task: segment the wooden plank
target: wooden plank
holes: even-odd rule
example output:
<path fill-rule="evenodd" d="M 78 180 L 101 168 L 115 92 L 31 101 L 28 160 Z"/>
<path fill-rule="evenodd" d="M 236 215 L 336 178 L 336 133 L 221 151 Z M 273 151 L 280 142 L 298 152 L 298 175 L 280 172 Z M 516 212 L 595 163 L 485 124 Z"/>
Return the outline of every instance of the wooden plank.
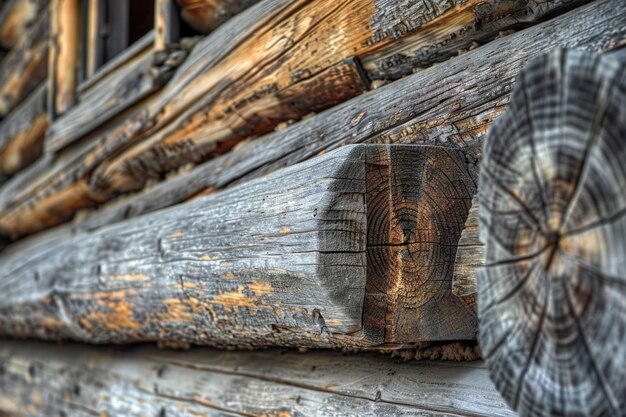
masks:
<path fill-rule="evenodd" d="M 112 101 L 125 103 L 116 107 L 111 111 L 102 113 L 94 120 L 92 111 L 94 103 L 90 102 L 82 105 L 67 118 L 63 118 L 50 130 L 45 148 L 50 151 L 56 151 L 72 143 L 99 126 L 104 121 L 109 120 L 124 109 L 155 91 L 168 81 L 174 71 L 185 58 L 186 54 L 195 44 L 194 39 L 179 39 L 174 35 L 177 16 L 171 15 L 177 11 L 171 0 L 165 0 L 156 5 L 156 31 L 146 36 L 140 41 L 102 68 L 93 74 L 94 56 L 88 60 L 87 74 L 93 75 L 78 87 L 79 91 L 95 89 L 95 94 L 101 96 L 109 96 Z M 137 62 L 136 55 L 141 51 L 146 52 L 149 48 L 156 52 L 150 63 L 147 58 L 140 71 L 128 62 Z M 214 26 L 216 27 L 231 16 L 220 15 Z M 93 12 L 96 6 L 90 5 L 88 16 L 92 20 L 96 18 Z M 74 4 L 72 13 L 67 12 L 67 16 L 73 16 L 80 8 Z M 251 4 L 244 2 L 237 2 L 242 10 Z M 110 86 L 120 83 L 121 87 L 111 91 Z M 138 81 L 137 76 L 145 76 L 145 82 Z M 153 43 L 154 49 L 148 47 L 147 43 Z M 117 72 L 117 76 L 109 75 L 113 71 Z M 123 77 L 123 82 L 116 78 Z M 90 37 L 96 36 L 91 32 Z M 75 50 L 72 56 L 76 57 Z M 72 91 L 76 90 L 75 85 Z"/>
<path fill-rule="evenodd" d="M 286 120 L 301 118 L 314 109 L 319 110 L 359 94 L 358 89 L 347 91 L 337 88 L 338 84 L 323 78 L 318 82 L 334 88 L 323 90 L 315 89 L 301 95 L 311 94 L 311 100 L 294 113 L 294 106 L 282 99 L 292 89 L 303 88 L 306 81 L 333 74 L 332 69 L 351 57 L 365 58 L 369 53 L 378 52 L 401 40 L 384 37 L 375 42 L 362 42 L 372 36 L 369 25 L 376 8 L 363 0 L 326 1 L 308 3 L 267 0 L 238 15 L 200 42 L 155 103 L 130 119 L 125 127 L 115 130 L 80 166 L 68 167 L 63 177 L 52 183 L 43 195 L 32 196 L 30 208 L 25 209 L 16 207 L 9 213 L 0 214 L 0 224 L 14 237 L 38 231 L 42 222 L 30 221 L 31 217 L 46 218 L 46 225 L 57 224 L 71 217 L 77 209 L 88 207 L 122 193 L 141 189 L 148 179 L 161 177 L 185 164 L 198 162 L 230 149 L 241 140 L 267 133 Z M 537 18 L 548 12 L 557 13 L 561 8 L 578 3 L 551 2 L 549 8 L 538 10 Z M 432 16 L 442 28 L 446 19 L 457 16 L 457 7 Z M 354 77 L 343 79 L 345 85 L 358 85 L 363 77 L 353 70 Z M 417 28 L 400 39 L 425 36 L 421 28 Z M 495 115 L 495 111 L 486 121 L 481 121 L 472 128 L 479 133 Z M 473 3 L 462 10 L 476 11 L 479 6 Z M 455 37 L 474 32 L 464 27 Z M 294 26 L 295 32 L 286 38 L 285 29 Z M 509 10 L 510 2 L 495 2 L 501 6 Z M 395 4 L 399 11 L 406 3 L 398 0 Z M 68 200 L 58 197 L 70 193 L 75 197 Z M 501 10 L 494 6 L 494 20 Z M 398 123 L 388 120 L 387 129 Z M 395 108 L 394 112 L 402 115 L 404 109 Z M 472 81 L 455 78 L 455 83 Z M 328 44 L 338 45 L 326 52 Z M 349 8 L 355 13 L 341 13 Z M 495 82 L 496 74 L 492 74 L 491 82 Z"/>
<path fill-rule="evenodd" d="M 81 35 L 81 0 L 52 0 L 50 6 L 50 35 L 48 64 L 49 78 L 49 91 L 51 92 L 49 100 L 49 110 L 51 120 L 66 112 L 76 101 L 76 91 L 80 62 L 79 51 Z"/>
<path fill-rule="evenodd" d="M 82 217 L 78 227 L 90 229 L 178 203 L 202 192 L 218 189 L 261 176 L 278 168 L 299 162 L 327 149 L 349 143 L 364 142 L 406 143 L 418 142 L 447 144 L 451 146 L 463 145 L 483 138 L 492 121 L 503 112 L 515 77 L 526 62 L 540 53 L 560 46 L 604 52 L 613 45 L 620 45 L 626 38 L 624 31 L 617 30 L 626 15 L 626 8 L 620 6 L 614 9 L 610 1 L 598 1 L 550 21 L 500 39 L 435 67 L 402 79 L 282 130 L 254 140 L 224 155 L 201 164 L 189 171 L 157 185 L 140 194 L 104 206 Z"/>
<path fill-rule="evenodd" d="M 1 5 L 0 14 L 0 47 L 10 49 L 21 41 L 22 37 L 27 33 L 29 28 L 37 19 L 47 2 L 40 0 L 10 0 Z"/>
<path fill-rule="evenodd" d="M 324 416 L 385 416 L 408 415 L 431 416 L 516 416 L 499 397 L 487 375 L 487 371 L 481 362 L 402 362 L 385 356 L 362 353 L 349 355 L 330 351 L 311 351 L 306 353 L 272 350 L 249 352 L 228 352 L 202 348 L 184 352 L 161 351 L 147 346 L 132 347 L 124 350 L 80 345 L 55 346 L 38 343 L 10 341 L 0 345 L 0 359 L 3 371 L 0 375 L 0 409 L 13 413 L 25 412 L 31 416 L 51 416 L 63 414 L 69 417 L 89 415 L 160 416 L 305 416 L 309 415 Z"/>
<path fill-rule="evenodd" d="M 4 117 L 41 84 L 47 77 L 48 44 L 49 22 L 47 11 L 39 16 L 20 44 L 15 46 L 3 60 L 3 64 L 0 68 L 0 117 Z"/>
<path fill-rule="evenodd" d="M 44 83 L 4 119 L 0 123 L 0 171 L 6 175 L 13 175 L 40 156 L 42 152 L 45 133 L 48 124 L 47 101 L 47 85 Z"/>
<path fill-rule="evenodd" d="M 529 26 L 572 9 L 589 1 L 564 1 L 560 0 L 540 3 L 503 1 L 416 1 L 408 0 L 402 2 L 401 7 L 397 7 L 395 0 L 374 0 L 376 11 L 372 18 L 371 24 L 372 36 L 368 43 L 377 43 L 382 39 L 387 40 L 388 46 L 377 49 L 363 57 L 363 65 L 371 79 L 396 79 L 445 60 L 512 32 Z"/>
<path fill-rule="evenodd" d="M 85 52 L 86 52 L 82 77 L 81 84 L 94 80 L 94 75 L 104 58 L 103 43 L 98 41 L 100 37 L 99 32 L 102 28 L 105 18 L 105 2 L 97 0 L 88 0 L 87 2 L 83 2 L 81 6 L 86 7 L 86 10 L 81 10 L 82 15 L 87 17 L 87 24 L 85 38 Z"/>
<path fill-rule="evenodd" d="M 0 301 L 0 334 L 7 336 L 74 339 L 98 343 L 156 341 L 243 347 L 277 345 L 304 347 L 385 347 L 406 346 L 425 341 L 474 339 L 476 330 L 475 318 L 451 291 L 451 275 L 455 249 L 475 188 L 476 165 L 465 163 L 476 149 L 457 150 L 419 146 L 358 145 L 347 147 L 227 191 L 90 233 L 70 234 L 51 243 L 36 240 L 5 249 L 0 258 L 0 286 L 5 296 Z"/>
<path fill-rule="evenodd" d="M 363 90 L 366 82 L 359 70 L 358 63 L 349 59 L 333 67 L 316 77 L 305 80 L 282 92 L 280 97 L 262 103 L 255 117 L 262 118 L 264 110 L 271 113 L 274 108 L 288 109 L 281 112 L 284 117 L 294 117 L 298 114 L 302 115 L 317 109 L 316 105 L 321 102 L 325 106 L 330 106 L 339 102 L 344 101 L 344 97 L 356 95 Z M 54 224 L 61 219 L 57 216 L 73 215 L 72 211 L 58 211 L 51 207 L 34 215 L 38 217 L 37 224 L 29 222 L 23 223 L 24 231 L 29 230 L 32 226 L 41 229 Z M 123 143 L 128 136 L 134 134 L 133 130 L 141 128 L 146 120 L 146 111 L 139 111 L 132 120 L 136 120 L 132 127 L 127 123 L 120 126 L 107 136 Z M 64 195 L 64 205 L 72 201 L 76 203 L 75 209 L 87 207 L 96 204 L 109 197 L 105 194 L 101 196 L 95 188 L 88 199 L 80 198 L 65 199 L 68 194 Z M 103 152 L 95 151 L 78 160 L 90 164 L 96 161 L 93 157 L 100 158 L 104 157 Z M 73 182 L 74 178 L 64 169 L 59 169 L 59 174 L 51 181 L 68 181 Z M 71 195 L 79 195 L 91 186 L 85 183 L 72 188 Z M 106 152 L 117 145 L 102 140 L 98 145 L 97 149 Z M 74 133 L 82 128 L 78 126 L 69 126 L 69 113 L 65 118 L 60 120 L 68 127 L 68 132 Z M 75 110 L 80 113 L 76 119 L 78 124 L 91 106 Z M 198 155 L 186 155 L 190 161 L 197 160 Z M 26 201 L 30 199 L 26 197 L 11 199 L 15 201 Z M 250 134 L 254 132 L 247 132 L 245 123 L 241 127 L 243 133 Z M 15 234 L 10 227 L 5 229 L 8 233 Z M 60 125 L 56 124 L 50 129 L 53 130 Z M 93 112 L 89 112 L 90 117 L 94 117 Z M 13 204 L 12 207 L 17 207 L 21 204 Z M 61 203 L 61 200 L 56 200 L 55 204 Z M 266 118 L 269 124 L 272 119 Z M 39 207 L 32 207 L 37 211 Z M 43 192 L 49 187 L 44 187 Z"/>
<path fill-rule="evenodd" d="M 55 154 L 44 152 L 42 156 L 32 165 L 19 172 L 6 183 L 0 190 L 0 207 L 6 209 L 10 207 L 26 203 L 32 193 L 43 191 L 51 181 L 62 175 L 65 167 L 69 164 L 76 163 L 81 159 L 85 158 L 95 145 L 89 136 L 85 146 L 70 148 L 61 153 Z M 40 168 L 42 161 L 45 161 L 46 168 Z"/>

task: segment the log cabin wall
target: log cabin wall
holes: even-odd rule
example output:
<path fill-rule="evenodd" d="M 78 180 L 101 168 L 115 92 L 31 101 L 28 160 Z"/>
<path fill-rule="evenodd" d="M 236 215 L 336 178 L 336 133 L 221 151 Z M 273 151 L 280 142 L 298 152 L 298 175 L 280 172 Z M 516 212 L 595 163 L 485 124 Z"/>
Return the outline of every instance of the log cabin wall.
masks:
<path fill-rule="evenodd" d="M 235 338 L 233 343 L 253 346 L 270 344 L 394 348 L 435 340 L 474 340 L 476 326 L 472 285 L 463 283 L 463 268 L 454 269 L 457 246 L 471 206 L 481 142 L 491 122 L 505 110 L 515 76 L 529 59 L 560 46 L 608 54 L 624 45 L 626 4 L 609 0 L 562 0 L 544 3 L 476 0 L 440 1 L 368 0 L 303 1 L 270 0 L 235 2 L 156 0 L 153 27 L 107 62 L 99 61 L 98 31 L 88 25 L 99 21 L 97 1 L 59 0 L 49 2 L 14 0 L 3 2 L 0 18 L 0 43 L 4 50 L 0 73 L 0 172 L 0 230 L 7 247 L 0 255 L 4 267 L 0 281 L 15 296 L 0 303 L 0 325 L 3 335 L 102 342 L 157 341 L 225 345 L 231 340 L 167 330 L 136 328 L 142 313 L 132 310 L 128 300 L 147 288 L 144 274 L 129 270 L 119 274 L 106 271 L 106 259 L 91 255 L 88 274 L 94 275 L 85 292 L 101 291 L 94 310 L 82 309 L 69 287 L 86 282 L 58 279 L 58 274 L 32 265 L 57 245 L 70 254 L 103 236 L 123 236 L 123 229 L 181 214 L 257 186 L 276 198 L 256 180 L 284 166 L 296 178 L 303 161 L 349 144 L 425 144 L 434 156 L 439 148 L 451 148 L 445 157 L 460 165 L 459 183 L 467 184 L 458 209 L 442 212 L 450 242 L 438 241 L 445 253 L 423 251 L 423 265 L 444 265 L 432 276 L 438 287 L 424 295 L 406 272 L 380 277 L 377 271 L 367 271 L 352 296 L 330 291 L 325 299 L 338 305 L 357 305 L 357 313 L 309 308 L 295 323 L 296 332 L 318 332 L 314 338 L 284 335 L 295 330 L 260 322 L 271 335 Z M 401 229 L 385 238 L 364 236 L 364 245 L 349 249 L 364 253 L 369 268 L 381 254 L 388 268 L 413 249 L 410 234 Z M 381 188 L 380 196 L 393 195 L 384 207 L 390 211 L 398 201 L 411 200 L 386 167 L 396 162 L 392 157 L 357 157 L 364 170 L 354 181 L 386 180 L 392 189 Z M 433 294 L 450 302 L 462 328 L 450 332 L 447 324 L 431 334 L 423 330 L 415 312 Z M 263 289 L 242 283 L 215 292 L 232 312 L 250 307 L 232 304 L 234 298 L 251 299 Z M 196 312 L 192 301 L 168 307 L 164 317 L 178 320 Z M 344 334 L 374 328 L 383 333 L 350 339 L 324 337 L 324 328 Z M 169 236 L 154 235 L 154 241 L 176 246 L 187 232 L 168 231 Z M 433 323 L 453 310 L 432 308 L 422 319 Z M 123 253 L 133 242 L 103 247 L 101 254 Z M 226 258 L 216 270 L 207 258 L 205 268 L 229 274 Z M 23 286 L 15 286 L 18 269 L 23 274 Z M 348 319 L 352 327 L 323 318 Z M 128 279 L 120 285 L 109 278 L 120 275 Z M 184 281 L 175 290 L 188 297 Z M 463 237 L 471 240 L 471 220 Z M 372 201 L 382 197 L 360 192 Z"/>
<path fill-rule="evenodd" d="M 167 349 L 206 345 L 186 352 L 157 350 L 152 346 L 115 348 L 10 340 L 0 344 L 0 416 L 168 415 L 514 415 L 493 388 L 484 365 L 474 363 L 402 365 L 368 353 L 347 357 L 332 351 L 312 351 L 303 356 L 276 350 L 227 353 L 212 348 L 290 347 L 380 351 L 415 359 L 474 360 L 482 355 L 476 344 L 477 327 L 475 270 L 482 265 L 485 247 L 479 240 L 477 182 L 482 143 L 492 122 L 506 111 L 515 78 L 528 61 L 558 47 L 624 56 L 626 3 L 613 0 L 559 0 L 547 2 L 494 0 L 119 0 L 114 8 L 103 0 L 0 0 L 0 337 L 110 344 L 151 343 Z"/>

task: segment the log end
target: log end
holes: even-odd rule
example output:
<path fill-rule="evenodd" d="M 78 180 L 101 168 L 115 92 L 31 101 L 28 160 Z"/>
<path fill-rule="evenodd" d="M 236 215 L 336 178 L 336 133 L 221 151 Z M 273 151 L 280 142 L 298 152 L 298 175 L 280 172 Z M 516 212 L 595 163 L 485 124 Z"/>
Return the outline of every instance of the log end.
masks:
<path fill-rule="evenodd" d="M 485 268 L 479 271 L 478 284 L 479 341 L 495 384 L 507 402 L 523 416 L 556 415 L 622 415 L 626 407 L 626 290 L 626 194 L 626 141 L 626 87 L 625 66 L 609 57 L 575 51 L 559 50 L 531 62 L 520 76 L 507 113 L 496 121 L 487 139 L 480 177 L 480 228 L 485 244 Z"/>

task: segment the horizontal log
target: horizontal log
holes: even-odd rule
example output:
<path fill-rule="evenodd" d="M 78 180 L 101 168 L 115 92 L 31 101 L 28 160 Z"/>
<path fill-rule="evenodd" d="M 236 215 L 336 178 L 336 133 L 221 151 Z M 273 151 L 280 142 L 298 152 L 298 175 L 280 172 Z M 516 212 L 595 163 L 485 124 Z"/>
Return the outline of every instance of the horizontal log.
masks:
<path fill-rule="evenodd" d="M 346 147 L 230 190 L 90 233 L 69 234 L 46 241 L 25 242 L 6 249 L 0 257 L 0 335 L 80 340 L 98 343 L 156 341 L 242 347 L 277 345 L 304 347 L 355 347 L 385 349 L 428 341 L 474 339 L 477 327 L 474 315 L 450 290 L 456 245 L 475 190 L 476 148 L 460 150 L 422 146 L 357 145 Z"/>
<path fill-rule="evenodd" d="M 47 86 L 42 84 L 0 123 L 0 172 L 6 175 L 12 175 L 33 161 L 41 155 L 46 131 L 48 124 L 47 101 Z"/>
<path fill-rule="evenodd" d="M 127 125 L 102 138 L 102 144 L 79 166 L 68 167 L 62 177 L 51 183 L 43 194 L 31 196 L 29 209 L 17 206 L 1 214 L 0 222 L 5 231 L 15 238 L 70 219 L 77 209 L 94 206 L 119 194 L 141 189 L 149 178 L 158 178 L 190 162 L 198 162 L 229 150 L 241 140 L 270 132 L 281 123 L 302 117 L 358 95 L 364 88 L 353 87 L 364 79 L 356 70 L 338 84 L 329 78 L 335 68 L 349 58 L 356 65 L 403 42 L 416 42 L 434 50 L 443 37 L 453 39 L 455 48 L 464 42 L 471 44 L 474 34 L 496 36 L 501 24 L 507 26 L 512 20 L 503 17 L 515 7 L 517 12 L 531 14 L 537 19 L 573 6 L 579 2 L 550 2 L 548 7 L 512 6 L 510 2 L 492 2 L 486 10 L 482 2 L 468 2 L 424 11 L 422 22 L 414 22 L 408 32 L 392 35 L 391 26 L 385 35 L 380 30 L 399 21 L 380 18 L 385 13 L 406 14 L 407 1 L 399 0 L 386 3 L 383 11 L 367 0 L 322 1 L 318 2 L 267 0 L 238 15 L 200 42 L 155 103 L 129 119 Z M 295 107 L 285 98 L 292 89 L 307 89 L 301 95 L 310 99 Z M 476 24 L 475 16 L 489 17 L 489 25 Z M 377 22 L 378 32 L 371 32 L 371 22 Z M 58 197 L 68 193 L 75 197 L 70 200 Z M 421 48 L 417 55 L 430 55 Z M 398 63 L 406 69 L 414 64 Z M 354 13 L 342 13 L 350 8 Z"/>
<path fill-rule="evenodd" d="M 1 5 L 0 14 L 0 48 L 10 49 L 22 40 L 20 39 L 28 32 L 28 28 L 36 21 L 46 2 L 41 0 L 10 0 Z"/>
<path fill-rule="evenodd" d="M 620 45 L 626 38 L 625 31 L 616 30 L 626 16 L 626 7 L 614 7 L 611 1 L 596 1 L 552 20 L 505 37 L 427 70 L 415 74 L 373 91 L 287 128 L 254 140 L 226 154 L 201 164 L 188 172 L 161 183 L 143 192 L 104 206 L 77 219 L 78 228 L 91 229 L 175 204 L 208 190 L 218 189 L 258 177 L 278 168 L 296 163 L 325 150 L 349 143 L 364 142 L 408 143 L 412 142 L 439 143 L 454 146 L 481 140 L 494 119 L 504 111 L 515 77 L 526 62 L 546 50 L 561 46 L 597 51 L 606 51 L 614 45 Z"/>
<path fill-rule="evenodd" d="M 57 346 L 30 342 L 5 341 L 0 347 L 0 409 L 12 413 L 40 416 L 64 415 L 68 417 L 91 415 L 126 416 L 130 417 L 175 415 L 183 417 L 208 416 L 335 416 L 339 415 L 384 416 L 414 415 L 425 416 L 515 416 L 499 397 L 487 375 L 487 371 L 481 362 L 450 363 L 432 362 L 401 362 L 385 356 L 364 353 L 348 355 L 330 351 L 311 351 L 306 353 L 272 350 L 248 352 L 227 352 L 204 348 L 181 352 L 162 351 L 146 346 L 118 349 L 76 345 Z"/>
<path fill-rule="evenodd" d="M 49 13 L 45 10 L 37 19 L 19 44 L 15 46 L 3 60 L 0 70 L 0 117 L 4 117 L 40 85 L 47 78 L 48 54 Z"/>
<path fill-rule="evenodd" d="M 89 153 L 98 145 L 92 136 L 87 136 L 83 146 L 71 147 L 61 152 L 55 154 L 46 152 L 30 166 L 17 173 L 4 184 L 0 189 L 0 207 L 6 208 L 14 205 L 23 204 L 28 205 L 27 201 L 32 192 L 37 192 L 45 190 L 47 185 L 64 175 L 64 169 L 69 165 L 76 164 L 85 159 Z"/>

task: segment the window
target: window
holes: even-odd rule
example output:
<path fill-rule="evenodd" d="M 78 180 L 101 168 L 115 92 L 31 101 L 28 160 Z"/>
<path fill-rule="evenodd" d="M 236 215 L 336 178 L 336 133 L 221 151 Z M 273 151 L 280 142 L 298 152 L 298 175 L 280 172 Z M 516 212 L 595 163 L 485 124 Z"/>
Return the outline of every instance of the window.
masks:
<path fill-rule="evenodd" d="M 117 56 L 123 51 L 152 31 L 154 24 L 155 5 L 154 0 L 83 0 L 81 5 L 83 17 L 82 37 L 83 55 L 81 80 L 85 80 L 89 78 L 103 66 Z"/>
<path fill-rule="evenodd" d="M 162 86 L 163 80 L 157 77 L 150 81 L 150 76 L 137 78 L 143 74 L 161 74 L 151 69 L 159 64 L 154 58 L 179 47 L 180 39 L 199 34 L 181 19 L 181 8 L 176 0 L 51 0 L 50 54 L 50 98 L 49 108 L 51 121 L 56 121 L 71 108 L 75 108 L 71 121 L 67 121 L 68 125 L 83 126 L 85 131 L 108 119 Z M 98 116 L 93 116 L 94 105 L 99 106 Z M 193 0 L 180 0 L 181 4 Z M 50 144 L 57 142 L 51 138 Z M 82 115 L 78 110 L 82 107 Z"/>

